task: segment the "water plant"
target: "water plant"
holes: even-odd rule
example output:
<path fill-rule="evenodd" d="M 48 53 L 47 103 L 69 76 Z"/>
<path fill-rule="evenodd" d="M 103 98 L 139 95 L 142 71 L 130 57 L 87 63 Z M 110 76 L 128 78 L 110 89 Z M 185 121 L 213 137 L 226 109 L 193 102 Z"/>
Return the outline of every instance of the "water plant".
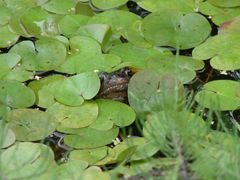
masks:
<path fill-rule="evenodd" d="M 234 0 L 133 0 L 4 0 L 0 0 L 0 179 L 18 180 L 67 179 L 129 179 L 133 178 L 152 179 L 239 179 L 240 155 L 239 134 L 240 84 L 239 80 L 240 58 L 240 0 Z M 104 80 L 104 72 L 112 76 L 110 84 L 105 93 L 122 95 L 122 91 L 128 86 L 126 103 L 100 97 Z M 125 68 L 129 70 L 120 78 L 117 74 Z M 127 76 L 126 85 L 119 81 Z"/>

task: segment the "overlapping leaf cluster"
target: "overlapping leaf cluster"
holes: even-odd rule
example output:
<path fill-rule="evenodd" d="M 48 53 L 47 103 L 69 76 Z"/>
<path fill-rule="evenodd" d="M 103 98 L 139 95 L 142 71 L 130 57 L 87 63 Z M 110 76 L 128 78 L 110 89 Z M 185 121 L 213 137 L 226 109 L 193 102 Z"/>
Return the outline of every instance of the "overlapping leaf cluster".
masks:
<path fill-rule="evenodd" d="M 204 68 L 204 60 L 209 60 L 213 69 L 228 71 L 239 70 L 240 66 L 240 35 L 240 0 L 223 1 L 219 0 L 196 1 L 192 0 L 136 0 L 136 5 L 152 13 L 143 18 L 129 11 L 126 4 L 131 1 L 124 0 L 0 0 L 0 47 L 4 52 L 0 54 L 0 145 L 1 149 L 0 160 L 0 179 L 55 179 L 110 179 L 110 175 L 131 175 L 148 173 L 153 168 L 159 168 L 166 178 L 176 179 L 189 177 L 206 179 L 239 177 L 238 167 L 239 161 L 239 139 L 227 133 L 212 131 L 203 119 L 186 108 L 187 100 L 183 84 L 189 84 L 196 77 L 196 71 Z M 231 80 L 218 80 L 207 83 L 197 94 L 195 100 L 203 107 L 222 111 L 240 109 L 240 82 Z M 129 67 L 138 71 L 130 80 L 128 92 L 129 105 L 107 99 L 94 99 L 100 89 L 100 80 L 97 72 L 113 72 L 123 67 Z M 53 152 L 50 147 L 42 143 L 45 138 L 51 135 L 55 130 L 65 134 L 64 143 L 71 148 L 67 163 L 59 165 L 55 162 Z M 121 128 L 131 125 L 135 121 L 143 121 L 142 137 L 125 137 L 122 142 L 115 143 L 114 147 L 109 146 L 118 135 Z M 107 173 L 98 168 L 115 163 L 123 163 L 119 167 Z M 207 19 L 207 15 L 219 27 L 217 35 L 211 36 L 211 25 Z M 192 56 L 179 55 L 179 51 L 193 49 Z M 159 152 L 166 156 L 148 159 Z M 38 74 L 51 74 L 39 79 Z"/>

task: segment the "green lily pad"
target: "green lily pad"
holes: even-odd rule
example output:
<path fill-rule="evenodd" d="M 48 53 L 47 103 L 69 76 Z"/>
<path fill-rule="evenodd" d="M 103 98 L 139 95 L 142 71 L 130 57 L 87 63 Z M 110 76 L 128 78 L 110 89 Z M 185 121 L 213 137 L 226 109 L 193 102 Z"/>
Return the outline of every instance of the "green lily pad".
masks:
<path fill-rule="evenodd" d="M 16 67 L 7 74 L 6 75 L 4 78 L 4 79 L 9 80 L 15 80 L 21 82 L 27 81 L 28 80 L 33 79 L 34 75 L 34 73 L 30 71 L 28 71 L 24 69 L 21 67 Z"/>
<path fill-rule="evenodd" d="M 127 40 L 135 46 L 142 48 L 151 48 L 152 46 L 152 44 L 145 40 L 142 32 L 142 20 L 138 20 L 134 22 L 127 30 Z"/>
<path fill-rule="evenodd" d="M 11 17 L 11 13 L 10 9 L 4 6 L 0 5 L 0 26 L 6 25 L 9 21 Z"/>
<path fill-rule="evenodd" d="M 77 1 L 75 0 L 62 0 L 60 4 L 58 0 L 51 0 L 46 3 L 42 5 L 43 8 L 48 11 L 52 13 L 61 14 L 70 14 L 75 12 L 75 8 Z"/>
<path fill-rule="evenodd" d="M 111 72 L 115 70 L 115 66 L 116 68 L 122 61 L 122 60 L 119 56 L 112 54 L 101 54 L 83 53 L 78 53 L 78 54 L 71 56 L 69 56 L 69 57 L 65 63 L 59 68 L 58 69 L 59 72 L 63 72 L 72 74 L 73 73 L 94 72 L 92 71 L 99 72 L 103 71 L 106 72 Z"/>
<path fill-rule="evenodd" d="M 54 166 L 54 167 L 50 169 L 42 175 L 41 175 L 37 177 L 33 177 L 35 178 L 30 180 L 36 180 L 51 179 L 56 179 L 54 178 L 58 177 L 58 180 L 65 180 L 80 179 L 82 180 L 83 174 L 85 170 L 88 166 L 88 164 L 84 162 L 76 161 L 68 161 L 68 162 L 60 164 L 61 165 Z"/>
<path fill-rule="evenodd" d="M 99 78 L 97 74 L 93 72 L 85 72 L 87 73 L 82 73 L 65 79 L 60 83 L 59 88 L 55 95 L 56 100 L 66 105 L 75 106 L 77 106 L 81 105 L 84 101 L 84 99 L 89 100 L 87 99 L 92 99 L 98 92 L 100 88 L 100 82 Z"/>
<path fill-rule="evenodd" d="M 203 68 L 205 66 L 204 65 L 203 61 L 199 61 L 187 56 L 183 56 L 165 55 L 156 55 L 149 58 L 148 57 L 147 68 L 156 70 L 156 71 L 162 75 L 166 75 L 169 74 L 173 75 L 181 82 L 185 83 L 189 82 L 193 79 L 194 79 L 196 75 L 195 70 L 199 70 Z"/>
<path fill-rule="evenodd" d="M 24 10 L 30 8 L 31 8 L 37 5 L 35 1 L 25 0 L 4 0 L 4 1 L 9 9 L 13 11 L 13 12 L 17 10 Z"/>
<path fill-rule="evenodd" d="M 10 129 L 9 129 L 7 124 L 6 124 L 2 121 L 0 121 L 0 148 L 6 148 L 13 144 L 15 142 L 16 138 L 14 132 Z"/>
<path fill-rule="evenodd" d="M 0 27 L 0 40 L 1 38 L 0 44 L 0 48 L 5 48 L 10 46 L 14 44 L 18 40 L 19 36 L 20 35 L 16 34 L 9 30 L 9 29 L 7 25 L 5 26 Z"/>
<path fill-rule="evenodd" d="M 103 47 L 109 40 L 112 33 L 110 26 L 106 24 L 87 24 L 89 25 L 84 25 L 80 27 L 77 31 L 74 32 L 74 35 L 79 35 L 88 36 L 93 38 L 98 41 L 101 45 Z"/>
<path fill-rule="evenodd" d="M 98 99 L 97 101 L 99 108 L 99 114 L 96 120 L 90 127 L 95 129 L 102 130 L 107 130 L 112 128 L 114 124 L 120 127 L 122 127 L 127 126 L 133 123 L 135 119 L 135 113 L 132 108 L 123 103 L 111 100 Z"/>
<path fill-rule="evenodd" d="M 45 71 L 54 69 L 60 65 L 65 61 L 66 53 L 66 48 L 64 44 L 57 40 L 56 40 L 49 38 L 45 38 L 43 39 L 37 40 L 35 44 L 37 53 L 36 60 L 39 65 L 39 70 L 45 70 Z"/>
<path fill-rule="evenodd" d="M 40 106 L 41 107 L 47 107 L 53 104 L 53 102 L 57 102 L 54 99 L 54 95 L 56 91 L 55 87 L 56 83 L 61 81 L 65 78 L 64 77 L 63 75 L 52 75 L 40 79 L 40 80 L 31 81 L 28 85 L 28 87 L 32 89 L 34 91 L 36 98 L 36 104 Z M 50 86 L 52 89 L 47 88 Z M 41 90 L 41 93 L 38 92 Z M 47 96 L 44 96 L 45 95 Z M 40 99 L 42 100 L 39 100 Z M 39 102 L 40 101 L 42 102 Z"/>
<path fill-rule="evenodd" d="M 177 12 L 188 13 L 195 12 L 196 7 L 195 6 L 195 2 L 191 0 L 167 0 L 169 1 L 161 0 L 156 1 L 154 0 L 143 0 L 138 2 L 138 5 L 144 9 L 149 11 L 152 12 L 161 11 L 166 10 L 166 8 L 173 12 Z"/>
<path fill-rule="evenodd" d="M 228 1 L 222 0 L 209 0 L 207 1 L 216 6 L 223 7 L 233 7 L 240 6 L 240 1 L 238 0 L 232 0 Z"/>
<path fill-rule="evenodd" d="M 70 54 L 85 53 L 97 54 L 101 54 L 102 53 L 100 44 L 94 39 L 90 37 L 84 36 L 75 36 L 71 38 L 70 39 L 70 45 L 71 49 Z"/>
<path fill-rule="evenodd" d="M 227 33 L 231 34 L 229 33 L 233 34 L 236 33 L 236 34 L 240 32 L 240 16 L 238 16 L 230 20 L 225 22 L 222 24 L 221 25 L 218 30 L 218 34 L 223 34 Z"/>
<path fill-rule="evenodd" d="M 239 7 L 227 8 L 223 8 L 212 5 L 209 1 L 204 1 L 206 2 L 201 3 L 199 7 L 200 12 L 206 15 L 212 16 L 211 17 L 212 21 L 217 25 L 219 25 L 227 21 L 228 21 L 237 16 L 239 16 L 240 12 L 240 8 Z M 225 2 L 229 2 L 231 1 L 227 1 Z"/>
<path fill-rule="evenodd" d="M 111 10 L 100 13 L 94 16 L 89 20 L 88 24 L 107 24 L 111 26 L 113 32 L 124 37 L 126 37 L 126 32 L 129 26 L 131 26 L 132 23 L 140 19 L 140 17 L 130 12 L 118 10 Z"/>
<path fill-rule="evenodd" d="M 23 41 L 21 42 L 16 44 L 11 48 L 9 52 L 17 54 L 21 56 L 21 66 L 23 69 L 30 70 L 36 70 L 38 69 L 38 65 L 35 59 L 36 54 L 35 49 L 35 47 L 32 41 Z"/>
<path fill-rule="evenodd" d="M 85 0 L 80 0 L 77 4 L 75 8 L 76 8 L 76 14 L 79 14 L 88 16 L 92 16 L 94 15 L 94 11 L 92 9 L 89 5 L 88 3 L 84 3 L 90 1 L 88 0 L 87 0 L 83 1 Z"/>
<path fill-rule="evenodd" d="M 59 29 L 62 34 L 68 37 L 69 37 L 75 32 L 79 29 L 80 26 L 85 25 L 90 18 L 90 17 L 83 15 L 76 14 L 72 15 L 66 15 L 59 21 L 58 26 L 59 24 Z"/>
<path fill-rule="evenodd" d="M 240 45 L 240 35 L 236 34 L 220 34 L 222 35 L 215 36 L 209 39 L 204 43 L 194 48 L 193 53 L 192 51 L 193 58 L 197 59 L 206 60 L 211 58 L 211 59 L 210 63 L 213 68 L 220 70 L 235 70 L 240 69 L 240 52 L 237 50 Z"/>
<path fill-rule="evenodd" d="M 0 103 L 0 120 L 6 120 L 7 113 L 11 110 L 10 107 L 9 107 L 5 105 Z"/>
<path fill-rule="evenodd" d="M 144 116 L 152 112 L 157 112 L 164 109 L 178 109 L 181 105 L 184 98 L 184 89 L 182 84 L 177 81 L 175 77 L 168 75 L 161 76 L 160 74 L 153 70 L 143 70 L 136 73 L 130 80 L 128 87 L 128 98 L 130 106 L 135 110 L 138 116 Z"/>
<path fill-rule="evenodd" d="M 16 109 L 11 111 L 10 111 L 7 116 L 7 120 L 9 124 L 9 128 L 11 128 L 15 134 L 17 139 L 17 140 L 24 141 L 33 141 L 40 140 L 46 137 L 52 133 L 55 129 L 57 125 L 54 117 L 47 113 L 42 111 L 31 109 Z"/>
<path fill-rule="evenodd" d="M 203 106 L 212 109 L 223 110 L 221 111 L 228 110 L 232 110 L 239 109 L 240 107 L 240 90 L 239 92 L 240 87 L 240 83 L 236 81 L 228 80 L 216 80 L 208 83 L 204 85 L 202 90 L 196 95 L 196 100 Z"/>
<path fill-rule="evenodd" d="M 19 55 L 11 53 L 3 53 L 5 54 L 0 54 L 0 79 L 9 73 L 12 69 L 13 68 L 18 64 L 21 59 L 21 57 Z"/>
<path fill-rule="evenodd" d="M 81 161 L 86 162 L 90 165 L 92 165 L 94 164 L 100 160 L 107 156 L 107 147 L 105 146 L 103 147 L 102 147 L 94 149 L 75 150 L 71 151 L 70 156 L 69 154 L 69 159 L 75 161 Z"/>
<path fill-rule="evenodd" d="M 125 64 L 125 62 L 129 63 L 129 66 L 142 69 L 146 68 L 147 59 L 151 56 L 157 54 L 155 55 L 160 55 L 164 53 L 170 53 L 165 50 L 160 48 L 143 48 L 137 47 L 129 43 L 123 43 L 125 44 L 120 44 L 115 46 L 111 48 L 109 53 L 112 54 L 114 54 L 122 58 L 122 60 Z"/>
<path fill-rule="evenodd" d="M 24 13 L 21 17 L 21 22 L 24 26 L 26 30 L 29 34 L 36 35 L 40 35 L 44 30 L 44 23 L 46 20 L 48 16 L 48 13 L 41 8 L 39 7 L 33 7 L 24 12 Z"/>
<path fill-rule="evenodd" d="M 125 3 L 129 0 L 91 0 L 91 2 L 93 5 L 94 6 L 99 9 L 104 10 L 115 8 L 119 7 L 125 4 L 127 4 Z"/>
<path fill-rule="evenodd" d="M 101 180 L 111 180 L 111 178 L 109 174 L 107 172 L 103 172 L 100 167 L 94 166 L 92 166 L 87 169 L 86 170 L 83 175 L 81 179 L 84 180 L 96 179 Z"/>
<path fill-rule="evenodd" d="M 70 106 L 66 106 L 62 104 L 56 103 L 48 108 L 47 111 L 50 114 L 56 117 L 57 121 L 60 123 L 58 127 L 59 128 L 63 127 L 64 128 L 80 128 L 88 126 L 93 123 L 96 119 L 98 115 L 98 106 L 96 102 L 92 101 L 88 102 L 89 101 L 85 101 L 81 106 L 72 107 Z"/>
<path fill-rule="evenodd" d="M 46 171 L 49 168 L 55 164 L 53 151 L 48 146 L 41 144 L 37 143 L 23 142 L 18 142 L 6 150 L 1 153 L 0 157 L 1 169 L 1 173 L 3 178 L 14 179 L 27 179 L 36 177 L 40 175 Z"/>
<path fill-rule="evenodd" d="M 157 46 L 170 46 L 175 48 L 184 49 L 188 49 L 196 46 L 203 42 L 209 35 L 211 31 L 211 27 L 209 23 L 206 18 L 199 14 L 195 13 L 184 14 L 184 13 L 168 11 L 159 12 L 153 13 L 149 15 L 143 19 L 142 30 L 144 37 L 150 42 Z"/>
<path fill-rule="evenodd" d="M 112 142 L 112 140 L 116 138 L 118 134 L 119 130 L 120 129 L 115 127 L 109 130 L 105 131 L 97 130 L 92 128 L 86 127 L 87 128 L 73 129 L 69 129 L 67 133 L 71 132 L 75 134 L 67 135 L 64 138 L 64 140 L 65 144 L 71 147 L 79 149 L 94 148 L 101 147 L 106 145 Z"/>
<path fill-rule="evenodd" d="M 33 91 L 32 90 L 21 83 L 16 81 L 10 80 L 0 80 L 0 103 L 1 103 L 14 108 L 20 108 L 29 107 L 33 105 L 35 101 L 35 96 Z M 20 92 L 22 93 L 19 93 Z"/>

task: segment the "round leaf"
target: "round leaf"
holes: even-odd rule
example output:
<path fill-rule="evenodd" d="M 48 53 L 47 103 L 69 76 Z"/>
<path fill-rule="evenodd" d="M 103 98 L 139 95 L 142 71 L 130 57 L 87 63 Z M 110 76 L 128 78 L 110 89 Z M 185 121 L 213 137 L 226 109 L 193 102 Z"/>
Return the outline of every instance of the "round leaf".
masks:
<path fill-rule="evenodd" d="M 114 124 L 121 127 L 127 126 L 134 122 L 135 118 L 135 113 L 132 108 L 123 103 L 111 100 L 98 99 L 97 101 L 99 108 L 99 114 L 97 119 L 90 127 L 95 129 L 104 130 L 111 129 L 113 125 Z"/>
<path fill-rule="evenodd" d="M 91 0 L 91 2 L 95 7 L 100 9 L 103 10 L 114 8 L 124 5 L 128 0 Z"/>
<path fill-rule="evenodd" d="M 60 102 L 64 104 L 72 106 L 76 106 L 81 105 L 84 101 L 84 99 L 90 99 L 94 97 L 98 92 L 100 88 L 100 82 L 99 78 L 96 73 L 92 72 L 88 72 L 86 73 L 82 73 L 65 79 L 60 85 L 58 90 L 55 95 L 55 98 Z"/>
<path fill-rule="evenodd" d="M 184 49 L 188 49 L 196 46 L 203 42 L 207 38 L 211 31 L 211 27 L 208 21 L 202 15 L 195 13 L 184 14 L 179 12 L 165 11 L 153 13 L 146 17 L 143 21 L 142 29 L 145 39 L 157 46 L 170 46 L 175 48 Z"/>
<path fill-rule="evenodd" d="M 0 44 L 0 48 L 5 48 L 10 46 L 14 44 L 18 40 L 19 36 L 19 35 L 16 34 L 9 30 L 8 26 L 3 26 L 1 27 L 0 28 L 0 40 L 1 38 Z"/>
<path fill-rule="evenodd" d="M 60 0 L 51 0 L 46 3 L 42 5 L 43 8 L 48 11 L 53 13 L 60 14 L 65 14 L 74 13 L 75 11 L 76 0 L 62 0 L 60 4 L 59 1 Z"/>
<path fill-rule="evenodd" d="M 47 112 L 52 115 L 54 115 L 60 124 L 60 125 L 58 128 L 64 127 L 62 128 L 80 128 L 88 126 L 93 123 L 96 119 L 98 114 L 98 105 L 94 101 L 90 102 L 85 101 L 81 106 L 72 107 L 70 106 L 66 106 L 62 104 L 56 103 L 50 107 L 48 108 Z"/>
<path fill-rule="evenodd" d="M 66 144 L 71 147 L 80 149 L 91 148 L 95 148 L 99 147 L 104 146 L 112 142 L 112 140 L 116 138 L 120 129 L 116 128 L 116 127 L 109 130 L 105 131 L 98 130 L 87 127 L 86 128 L 74 129 L 70 129 L 69 131 L 76 133 L 74 134 L 65 136 L 64 139 L 65 144 Z"/>
<path fill-rule="evenodd" d="M 205 107 L 212 109 L 223 110 L 221 111 L 239 109 L 240 107 L 240 90 L 239 92 L 240 87 L 240 83 L 236 81 L 226 80 L 215 80 L 217 81 L 212 81 L 204 85 L 202 90 L 196 95 L 196 99 L 199 103 Z"/>
<path fill-rule="evenodd" d="M 9 130 L 8 125 L 1 121 L 0 122 L 0 148 L 5 148 L 13 144 L 14 143 L 16 138 L 14 133 L 10 128 Z"/>
<path fill-rule="evenodd" d="M 33 91 L 32 90 L 21 83 L 16 81 L 6 80 L 0 80 L 0 102 L 14 108 L 21 108 L 28 107 L 33 105 L 35 101 L 35 96 Z"/>
<path fill-rule="evenodd" d="M 13 130 L 16 135 L 17 140 L 24 141 L 33 141 L 40 140 L 46 137 L 52 133 L 55 129 L 57 124 L 56 125 L 55 119 L 54 117 L 47 113 L 42 111 L 31 109 L 16 109 L 9 112 L 7 118 L 8 123 L 9 121 L 9 127 Z"/>

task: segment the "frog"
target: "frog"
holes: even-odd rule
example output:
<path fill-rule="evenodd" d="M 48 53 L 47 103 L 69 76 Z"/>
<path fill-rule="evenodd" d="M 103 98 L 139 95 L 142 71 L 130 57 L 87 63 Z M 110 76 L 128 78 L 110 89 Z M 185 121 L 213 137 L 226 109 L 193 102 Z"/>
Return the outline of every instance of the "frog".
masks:
<path fill-rule="evenodd" d="M 126 103 L 128 102 L 127 94 L 128 84 L 132 75 L 132 73 L 130 69 L 126 68 L 123 68 L 119 70 L 111 73 L 101 72 L 99 75 L 99 77 L 101 81 L 101 86 L 99 92 L 96 97 L 99 98 L 105 99 L 109 99 Z"/>

